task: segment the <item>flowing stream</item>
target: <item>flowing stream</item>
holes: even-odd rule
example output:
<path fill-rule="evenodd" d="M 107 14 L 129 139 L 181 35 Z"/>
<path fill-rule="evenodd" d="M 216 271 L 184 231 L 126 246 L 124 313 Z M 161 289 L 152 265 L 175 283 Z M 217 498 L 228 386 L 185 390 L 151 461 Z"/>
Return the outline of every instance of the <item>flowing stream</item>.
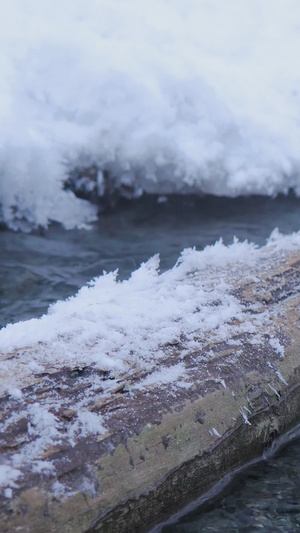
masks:
<path fill-rule="evenodd" d="M 293 437 L 290 442 L 289 436 L 283 436 L 277 450 L 269 451 L 269 457 L 256 461 L 232 477 L 229 476 L 228 484 L 219 492 L 212 491 L 213 495 L 205 501 L 203 497 L 187 506 L 178 517 L 172 517 L 167 524 L 155 528 L 155 533 L 216 533 L 225 530 L 231 533 L 265 531 L 271 533 L 292 533 L 300 530 L 300 434 L 298 426 L 297 431 L 292 431 Z"/>
<path fill-rule="evenodd" d="M 108 211 L 100 216 L 98 223 L 89 231 L 81 230 L 65 231 L 60 226 L 52 225 L 46 232 L 26 234 L 0 230 L 0 328 L 9 323 L 40 316 L 46 312 L 49 305 L 57 300 L 73 295 L 82 285 L 103 272 L 118 269 L 120 280 L 129 277 L 131 272 L 155 253 L 160 253 L 162 271 L 172 267 L 183 249 L 194 246 L 200 250 L 222 237 L 225 243 L 231 243 L 234 236 L 263 245 L 273 229 L 277 226 L 282 233 L 290 233 L 300 228 L 300 200 L 291 195 L 272 199 L 268 197 L 243 197 L 236 199 L 212 197 L 176 196 L 167 198 L 154 196 L 143 197 L 137 201 L 120 203 L 117 209 Z M 179 523 L 162 526 L 162 533 L 218 532 L 225 528 L 229 531 L 300 531 L 300 441 L 296 440 L 277 457 L 264 464 L 253 466 L 235 481 L 227 495 L 212 500 L 181 519 Z"/>

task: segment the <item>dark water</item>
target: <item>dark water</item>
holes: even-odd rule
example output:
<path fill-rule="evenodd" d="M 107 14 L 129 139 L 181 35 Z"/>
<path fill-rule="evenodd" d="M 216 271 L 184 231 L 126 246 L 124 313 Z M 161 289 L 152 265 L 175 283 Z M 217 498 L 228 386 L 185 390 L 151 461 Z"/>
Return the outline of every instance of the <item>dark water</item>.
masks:
<path fill-rule="evenodd" d="M 158 251 L 161 257 L 161 271 L 169 268 L 174 264 L 183 248 L 194 246 L 199 250 L 222 237 L 225 243 L 230 243 L 235 235 L 241 240 L 248 239 L 262 246 L 275 226 L 284 233 L 300 230 L 300 200 L 291 195 L 274 199 L 259 197 L 229 199 L 210 197 L 170 197 L 167 202 L 158 202 L 156 197 L 145 197 L 135 202 L 121 203 L 117 210 L 105 213 L 91 231 L 64 231 L 61 227 L 53 225 L 44 233 L 21 234 L 4 230 L 0 232 L 0 328 L 8 323 L 26 319 L 45 313 L 50 303 L 74 294 L 85 283 L 102 272 L 119 269 L 120 280 L 128 277 L 133 270 Z M 235 483 L 235 487 L 226 498 L 217 499 L 194 511 L 178 523 L 162 527 L 162 533 L 183 533 L 231 531 L 252 531 L 287 532 L 300 531 L 300 441 L 296 441 L 275 459 L 251 468 Z"/>
<path fill-rule="evenodd" d="M 278 227 L 284 234 L 300 229 L 300 200 L 292 196 L 273 199 L 261 197 L 248 197 L 236 199 L 228 199 L 213 197 L 172 197 L 166 202 L 158 204 L 157 197 L 147 196 L 135 202 L 124 202 L 115 210 L 102 215 L 97 223 L 91 231 L 64 231 L 61 227 L 52 225 L 45 233 L 24 234 L 7 231 L 0 231 L 0 328 L 8 323 L 26 319 L 45 313 L 50 303 L 74 294 L 82 285 L 103 272 L 118 269 L 121 279 L 129 277 L 131 272 L 155 253 L 160 252 L 162 271 L 174 265 L 183 248 L 194 246 L 199 250 L 223 237 L 225 243 L 231 243 L 234 235 L 242 240 L 247 239 L 262 245 L 274 227 Z"/>
<path fill-rule="evenodd" d="M 196 507 L 174 523 L 156 529 L 156 533 L 217 533 L 222 531 L 235 532 L 254 532 L 265 531 L 271 533 L 286 533 L 300 531 L 300 441 L 298 432 L 298 439 L 282 449 L 280 453 L 265 461 L 260 461 L 236 476 L 226 489 L 219 495 Z"/>

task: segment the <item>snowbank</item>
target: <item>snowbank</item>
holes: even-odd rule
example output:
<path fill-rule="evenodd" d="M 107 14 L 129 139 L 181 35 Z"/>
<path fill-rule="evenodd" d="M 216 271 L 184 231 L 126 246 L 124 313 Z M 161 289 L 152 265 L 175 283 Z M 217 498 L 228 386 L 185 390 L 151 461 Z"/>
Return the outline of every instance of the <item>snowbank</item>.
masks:
<path fill-rule="evenodd" d="M 0 191 L 1 217 L 11 228 L 39 225 L 46 226 L 51 219 L 70 227 L 87 224 L 96 217 L 95 207 L 62 188 L 68 174 L 76 166 L 86 167 L 93 163 L 100 169 L 96 181 L 90 185 L 101 195 L 103 191 L 103 170 L 108 171 L 117 185 L 131 188 L 134 194 L 141 189 L 157 193 L 196 191 L 232 196 L 254 193 L 273 195 L 290 187 L 299 192 L 299 104 L 300 6 L 298 0 L 275 0 L 270 4 L 259 0 L 221 1 L 153 0 L 148 6 L 136 0 L 64 1 L 60 3 L 12 0 L 0 6 L 0 113 L 1 123 L 0 146 Z"/>

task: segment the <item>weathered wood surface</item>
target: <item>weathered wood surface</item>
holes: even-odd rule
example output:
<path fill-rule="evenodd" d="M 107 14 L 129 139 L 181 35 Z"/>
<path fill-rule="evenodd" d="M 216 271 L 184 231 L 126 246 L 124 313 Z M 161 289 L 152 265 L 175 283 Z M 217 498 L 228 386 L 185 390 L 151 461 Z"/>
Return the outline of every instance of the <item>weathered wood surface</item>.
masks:
<path fill-rule="evenodd" d="M 261 252 L 261 261 L 257 267 L 257 275 L 234 280 L 234 293 L 245 305 L 249 321 L 263 317 L 259 343 L 254 332 L 247 332 L 221 343 L 208 341 L 202 351 L 185 354 L 184 361 L 193 384 L 189 389 L 168 384 L 139 389 L 133 387 L 144 379 L 147 372 L 120 376 L 114 390 L 105 395 L 105 385 L 112 376 L 98 371 L 99 389 L 93 391 L 88 408 L 91 412 L 101 412 L 105 418 L 107 433 L 82 437 L 71 443 L 64 440 L 43 450 L 41 457 L 32 457 L 55 464 L 55 471 L 32 471 L 27 462 L 11 493 L 1 492 L 0 531 L 5 532 L 120 532 L 146 531 L 153 524 L 192 498 L 206 491 L 227 472 L 261 454 L 275 438 L 288 430 L 300 420 L 300 252 L 281 253 L 266 249 Z M 1 421 L 7 429 L 1 436 L 1 465 L 12 464 L 14 455 L 21 453 L 27 443 L 38 438 L 30 430 L 26 416 L 22 417 L 24 405 L 43 404 L 43 400 L 52 396 L 60 399 L 61 407 L 54 414 L 68 427 L 76 414 L 73 408 L 76 399 L 85 394 L 97 371 L 92 368 L 65 368 L 58 372 L 50 368 L 47 374 L 32 373 L 31 381 L 24 384 L 22 401 L 5 394 L 1 397 Z M 165 365 L 176 364 L 182 346 L 178 343 L 165 348 Z M 2 360 L 16 357 L 13 353 L 3 355 Z"/>

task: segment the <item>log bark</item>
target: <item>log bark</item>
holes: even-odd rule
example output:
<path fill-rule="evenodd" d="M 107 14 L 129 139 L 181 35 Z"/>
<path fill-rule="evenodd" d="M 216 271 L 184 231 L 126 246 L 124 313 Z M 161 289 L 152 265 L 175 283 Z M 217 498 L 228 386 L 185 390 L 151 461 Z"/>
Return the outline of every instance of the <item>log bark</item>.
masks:
<path fill-rule="evenodd" d="M 24 382 L 22 402 L 6 393 L 1 396 L 1 422 L 6 425 L 6 432 L 1 435 L 1 465 L 11 464 L 27 443 L 34 440 L 26 416 L 22 416 L 25 401 L 27 407 L 51 398 L 61 398 L 61 408 L 53 414 L 68 426 L 77 414 L 73 407 L 77 397 L 88 388 L 88 382 L 98 378 L 100 390 L 94 392 L 88 410 L 104 415 L 107 433 L 74 438 L 74 443 L 62 441 L 43 450 L 42 456 L 31 457 L 55 464 L 55 471 L 32 470 L 26 461 L 21 469 L 22 474 L 10 491 L 2 490 L 0 508 L 0 532 L 89 532 L 122 533 L 147 530 L 169 514 L 209 489 L 228 472 L 260 455 L 273 441 L 300 421 L 300 327 L 299 316 L 300 294 L 300 251 L 280 252 L 264 248 L 254 273 L 232 280 L 234 295 L 245 305 L 247 320 L 256 322 L 256 332 L 247 331 L 222 343 L 208 338 L 203 350 L 185 354 L 184 361 L 193 382 L 191 388 L 172 387 L 172 382 L 144 388 L 135 387 L 148 375 L 146 371 L 120 376 L 114 390 L 105 396 L 105 385 L 111 376 L 94 368 L 64 368 L 58 372 L 50 366 L 46 374 L 34 374 Z M 181 347 L 180 342 L 166 347 L 164 365 L 171 366 L 180 358 Z M 14 360 L 17 353 L 2 354 L 2 361 Z M 230 271 L 224 271 L 224 279 L 231 279 Z M 257 332 L 260 316 L 262 329 Z"/>

